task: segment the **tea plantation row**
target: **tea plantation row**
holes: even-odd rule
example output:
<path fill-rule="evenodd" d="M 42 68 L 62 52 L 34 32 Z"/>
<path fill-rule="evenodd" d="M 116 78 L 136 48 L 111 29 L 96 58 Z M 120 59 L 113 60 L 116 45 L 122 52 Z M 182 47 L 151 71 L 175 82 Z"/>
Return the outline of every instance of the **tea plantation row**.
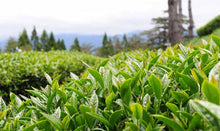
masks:
<path fill-rule="evenodd" d="M 90 65 L 95 65 L 101 58 L 86 54 L 82 53 L 63 51 L 52 51 L 50 52 L 36 52 L 4 53 L 0 53 L 0 86 L 1 96 L 10 93 L 8 92 L 13 92 L 17 94 L 25 94 L 25 89 L 30 89 L 33 87 L 40 88 L 40 86 L 46 86 L 47 82 L 43 72 L 47 72 L 52 78 L 56 76 L 61 75 L 60 82 L 67 81 L 69 76 L 70 72 L 72 72 L 78 75 L 85 71 L 86 65 L 81 62 L 83 61 Z"/>
<path fill-rule="evenodd" d="M 70 82 L 63 84 L 58 84 L 59 76 L 53 79 L 47 74 L 44 74 L 49 84 L 45 88 L 28 90 L 32 94 L 30 98 L 20 95 L 10 94 L 10 104 L 5 104 L 4 100 L 0 98 L 0 127 L 4 130 L 22 130 L 26 131 L 35 130 L 45 130 L 49 131 L 58 130 L 73 130 L 77 131 L 86 130 L 113 130 L 136 131 L 169 130 L 182 131 L 186 130 L 190 131 L 197 130 L 220 130 L 220 65 L 219 60 L 220 42 L 220 38 L 213 36 L 211 41 L 207 43 L 203 43 L 201 47 L 185 47 L 181 45 L 167 48 L 165 51 L 161 50 L 149 51 L 134 51 L 117 55 L 101 62 L 98 66 L 89 68 L 80 78 L 76 75 L 72 73 Z"/>

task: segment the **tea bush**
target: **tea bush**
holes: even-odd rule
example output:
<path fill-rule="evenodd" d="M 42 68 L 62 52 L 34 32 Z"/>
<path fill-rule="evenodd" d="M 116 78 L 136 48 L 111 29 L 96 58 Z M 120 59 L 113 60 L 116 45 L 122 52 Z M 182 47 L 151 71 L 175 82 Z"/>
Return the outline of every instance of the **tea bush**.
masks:
<path fill-rule="evenodd" d="M 219 15 L 213 19 L 205 25 L 201 27 L 198 29 L 197 28 L 197 32 L 198 36 L 201 36 L 199 37 L 211 34 L 213 31 L 219 28 L 220 28 L 220 15 Z"/>
<path fill-rule="evenodd" d="M 97 61 L 101 60 L 101 58 L 89 55 L 83 53 L 63 51 L 53 51 L 49 52 L 28 52 L 6 53 L 1 53 L 0 56 L 0 89 L 1 93 L 8 94 L 6 93 L 13 92 L 16 94 L 25 94 L 24 89 L 31 89 L 31 87 L 39 88 L 41 86 L 46 86 L 47 82 L 44 76 L 44 72 L 47 72 L 50 76 L 54 77 L 60 75 L 61 75 L 60 80 L 62 82 L 67 80 L 70 72 L 80 75 L 87 67 L 80 61 L 84 61 L 90 65 L 95 65 Z"/>
<path fill-rule="evenodd" d="M 135 131 L 170 130 L 176 130 L 180 131 L 189 130 L 220 130 L 220 67 L 219 58 L 220 38 L 212 36 L 214 42 L 208 43 L 199 47 L 185 47 L 181 45 L 169 47 L 165 50 L 145 51 L 133 51 L 126 53 L 119 54 L 101 62 L 98 66 L 88 69 L 80 78 L 76 75 L 72 73 L 70 82 L 59 85 L 59 76 L 53 79 L 47 74 L 44 74 L 49 84 L 45 88 L 28 90 L 32 95 L 28 98 L 21 95 L 10 94 L 10 103 L 6 105 L 3 99 L 0 99 L 0 128 L 4 130 L 22 130 L 26 131 L 35 130 L 46 130 L 50 131 L 57 130 L 73 130 L 77 131 L 84 130 L 131 130 Z"/>

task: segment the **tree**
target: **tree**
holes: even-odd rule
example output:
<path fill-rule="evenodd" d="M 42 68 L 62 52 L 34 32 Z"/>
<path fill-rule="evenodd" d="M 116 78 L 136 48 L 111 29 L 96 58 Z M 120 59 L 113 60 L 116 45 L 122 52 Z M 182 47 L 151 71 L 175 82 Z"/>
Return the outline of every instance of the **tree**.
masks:
<path fill-rule="evenodd" d="M 48 39 L 48 35 L 46 31 L 47 30 L 43 30 L 43 32 L 40 38 L 41 44 L 43 49 L 46 50 L 47 49 Z"/>
<path fill-rule="evenodd" d="M 71 45 L 71 49 L 69 50 L 76 50 L 80 52 L 81 50 L 81 46 L 80 48 L 79 42 L 77 38 L 74 39 L 74 43 L 75 44 Z"/>
<path fill-rule="evenodd" d="M 10 37 L 7 42 L 6 44 L 6 48 L 5 51 L 8 52 L 14 52 L 16 48 L 17 46 L 18 48 L 18 42 L 12 37 Z"/>
<path fill-rule="evenodd" d="M 107 44 L 107 49 L 108 47 L 107 54 L 109 55 L 113 55 L 114 53 L 114 49 L 113 45 L 112 40 L 110 37 L 109 40 Z"/>
<path fill-rule="evenodd" d="M 125 34 L 123 36 L 122 44 L 124 48 L 124 49 L 126 52 L 129 51 L 130 47 L 129 43 Z"/>
<path fill-rule="evenodd" d="M 49 37 L 48 42 L 46 46 L 46 51 L 49 51 L 53 49 L 54 50 L 58 49 L 58 47 L 57 47 L 55 39 L 53 33 L 51 32 Z"/>
<path fill-rule="evenodd" d="M 114 50 L 114 54 L 116 54 L 122 51 L 123 51 L 123 47 L 122 44 L 117 36 L 115 36 L 114 38 L 113 36 L 113 40 L 114 46 L 113 44 Z"/>
<path fill-rule="evenodd" d="M 93 49 L 94 46 L 90 43 L 83 43 L 81 46 L 81 51 L 85 53 L 91 54 L 94 50 Z"/>
<path fill-rule="evenodd" d="M 63 39 L 62 38 L 60 45 L 60 49 L 62 50 L 66 50 L 65 44 Z"/>
<path fill-rule="evenodd" d="M 155 32 L 153 37 L 150 37 L 151 42 L 153 42 L 152 44 L 163 45 L 168 42 L 168 17 L 159 17 L 157 18 L 153 18 L 152 20 L 155 25 L 156 25 L 154 29 Z"/>
<path fill-rule="evenodd" d="M 19 37 L 18 42 L 18 46 L 20 47 L 28 45 L 32 46 L 31 45 L 30 40 L 29 40 L 26 29 L 24 29 L 22 33 Z"/>
<path fill-rule="evenodd" d="M 108 38 L 106 32 L 103 37 L 102 45 L 101 50 L 101 54 L 100 52 L 101 56 L 103 56 L 105 57 L 109 55 L 108 48 L 108 44 L 107 46 L 108 42 Z"/>
<path fill-rule="evenodd" d="M 178 17 L 179 29 L 180 35 L 179 33 L 180 37 L 179 35 L 179 41 L 182 41 L 183 39 L 183 20 L 182 7 L 182 0 L 178 0 L 178 4 L 179 12 Z"/>
<path fill-rule="evenodd" d="M 192 13 L 192 11 L 191 7 L 192 9 L 191 4 L 191 0 L 188 0 L 188 6 L 189 20 L 189 25 L 188 29 L 189 35 L 189 40 L 192 40 L 193 38 L 193 31 L 194 25 Z"/>
<path fill-rule="evenodd" d="M 62 39 L 63 40 L 58 39 L 58 41 L 56 43 L 59 50 L 66 50 L 65 43 L 64 45 L 64 40 Z"/>
<path fill-rule="evenodd" d="M 181 34 L 179 26 L 179 22 L 178 18 L 180 17 L 178 17 L 177 8 L 178 0 L 168 0 L 168 11 L 169 17 L 168 21 L 169 19 L 168 28 L 168 33 L 169 43 L 170 41 L 171 45 L 174 45 L 179 42 L 181 38 Z"/>
<path fill-rule="evenodd" d="M 37 50 L 40 51 L 42 47 L 40 44 L 39 40 L 35 26 L 32 32 L 31 38 L 31 42 L 33 49 L 33 50 Z"/>

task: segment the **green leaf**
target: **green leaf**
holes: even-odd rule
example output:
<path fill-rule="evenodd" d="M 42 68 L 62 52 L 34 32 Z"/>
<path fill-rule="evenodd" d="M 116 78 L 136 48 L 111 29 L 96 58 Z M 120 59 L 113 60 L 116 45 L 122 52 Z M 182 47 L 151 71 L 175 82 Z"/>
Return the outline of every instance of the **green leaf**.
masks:
<path fill-rule="evenodd" d="M 121 115 L 123 112 L 123 110 L 118 110 L 114 112 L 113 112 L 110 117 L 109 121 L 112 126 L 113 127 L 119 119 L 120 117 L 121 119 Z"/>
<path fill-rule="evenodd" d="M 149 83 L 151 86 L 155 95 L 156 95 L 157 99 L 160 99 L 162 94 L 162 87 L 161 80 L 153 74 L 148 78 Z"/>
<path fill-rule="evenodd" d="M 131 90 L 136 86 L 140 76 L 140 72 L 142 71 L 140 71 L 132 78 L 131 82 L 130 86 L 131 84 Z"/>
<path fill-rule="evenodd" d="M 198 124 L 200 123 L 201 117 L 200 115 L 196 113 L 193 117 L 193 119 L 191 120 L 188 128 L 187 131 L 193 131 Z"/>
<path fill-rule="evenodd" d="M 111 109 L 111 106 L 115 96 L 114 92 L 111 92 L 111 94 L 107 96 L 106 100 L 105 98 L 106 107 L 109 109 Z"/>
<path fill-rule="evenodd" d="M 220 62 L 217 63 L 219 64 L 217 64 L 213 67 L 209 73 L 209 80 L 210 82 L 213 76 L 215 79 L 216 81 L 217 79 L 218 85 L 219 90 L 220 88 Z"/>
<path fill-rule="evenodd" d="M 99 105 L 98 97 L 95 92 L 96 91 L 94 91 L 90 99 L 90 103 L 91 111 L 92 112 L 96 113 L 98 109 L 98 103 Z"/>
<path fill-rule="evenodd" d="M 174 91 L 173 90 L 172 95 L 176 101 L 180 104 L 181 103 L 183 103 L 189 99 L 188 93 L 187 95 L 184 91 L 180 92 Z"/>
<path fill-rule="evenodd" d="M 145 107 L 147 110 L 150 105 L 151 103 L 150 95 L 148 94 L 146 94 L 143 99 L 143 105 L 142 103 L 143 107 Z"/>
<path fill-rule="evenodd" d="M 54 90 L 53 91 L 52 95 L 50 95 L 47 101 L 47 112 L 50 114 L 51 113 L 50 108 L 51 110 L 51 105 L 53 101 L 53 100 L 57 93 L 57 89 L 58 87 L 56 86 L 59 86 L 57 81 L 56 83 L 54 83 L 52 87 L 53 87 Z"/>
<path fill-rule="evenodd" d="M 141 104 L 137 103 L 132 103 L 130 106 L 130 108 L 132 112 L 132 119 L 135 124 L 139 127 L 141 123 L 143 115 L 143 106 L 142 108 Z"/>
<path fill-rule="evenodd" d="M 185 111 L 177 111 L 177 113 L 181 114 L 181 115 L 189 120 L 191 120 L 193 117 L 191 114 Z"/>
<path fill-rule="evenodd" d="M 104 60 L 98 65 L 97 69 L 99 72 L 100 67 L 104 67 L 107 63 L 109 60 L 110 59 L 106 59 Z"/>
<path fill-rule="evenodd" d="M 9 110 L 10 109 L 6 109 L 2 111 L 0 111 L 0 120 L 2 120 L 5 115 L 6 115 Z"/>
<path fill-rule="evenodd" d="M 78 126 L 74 131 L 83 131 L 83 130 L 85 127 L 85 125 L 80 125 L 82 126 Z"/>
<path fill-rule="evenodd" d="M 202 85 L 202 91 L 206 99 L 210 102 L 214 103 L 218 105 L 220 105 L 220 89 L 219 91 L 218 87 L 216 87 L 212 84 L 210 83 L 206 80 L 205 80 Z"/>
<path fill-rule="evenodd" d="M 46 114 L 42 112 L 40 113 L 52 124 L 50 125 L 54 125 L 52 126 L 56 128 L 54 129 L 62 130 L 62 128 L 63 130 L 62 125 L 59 119 L 56 115 L 53 114 L 51 115 Z"/>
<path fill-rule="evenodd" d="M 85 120 L 87 124 L 90 128 L 92 128 L 94 120 L 93 117 L 89 116 L 87 113 L 87 112 L 91 112 L 91 110 L 88 106 L 84 105 L 80 105 L 80 107 L 79 108 L 82 113 Z"/>
<path fill-rule="evenodd" d="M 148 69 L 148 70 L 152 69 L 150 68 L 153 67 L 158 60 L 160 56 L 160 55 L 157 56 L 152 58 L 149 64 Z"/>
<path fill-rule="evenodd" d="M 130 127 L 131 130 L 128 131 L 138 131 L 139 130 L 137 126 L 138 125 L 136 125 L 133 123 L 129 122 L 125 122 L 126 126 Z"/>
<path fill-rule="evenodd" d="M 71 78 L 76 79 L 74 80 L 79 80 L 79 77 L 73 73 L 71 71 L 70 74 Z"/>
<path fill-rule="evenodd" d="M 49 84 L 52 85 L 52 80 L 50 76 L 45 72 L 44 73 L 44 74 Z"/>
<path fill-rule="evenodd" d="M 47 120 L 40 120 L 42 121 L 37 121 L 37 122 L 23 129 L 23 131 L 31 131 L 37 126 L 42 124 L 43 123 L 47 122 Z"/>
<path fill-rule="evenodd" d="M 85 96 L 82 92 L 78 90 L 73 87 L 67 87 L 65 88 L 73 91 L 79 96 L 85 100 L 87 100 L 85 97 Z"/>
<path fill-rule="evenodd" d="M 171 119 L 161 115 L 152 115 L 159 120 L 164 122 L 167 126 L 171 127 L 173 130 L 179 131 L 183 131 L 186 130 L 182 127 L 175 121 Z"/>
<path fill-rule="evenodd" d="M 13 106 L 18 107 L 20 106 L 22 102 L 20 98 L 16 95 L 14 93 L 10 93 L 10 98 L 11 102 L 10 102 Z"/>
<path fill-rule="evenodd" d="M 88 71 L 96 80 L 97 82 L 98 80 L 98 82 L 103 89 L 104 87 L 103 77 L 99 74 L 99 72 L 93 69 L 89 68 Z"/>
<path fill-rule="evenodd" d="M 7 108 L 5 103 L 3 99 L 2 98 L 1 96 L 0 99 L 0 112 L 4 111 L 6 108 Z"/>
<path fill-rule="evenodd" d="M 207 77 L 205 73 L 201 70 L 200 71 L 195 69 L 191 70 L 191 73 L 193 77 L 196 81 L 198 83 L 201 85 L 204 80 L 208 78 Z"/>
<path fill-rule="evenodd" d="M 220 130 L 220 106 L 217 105 L 206 101 L 198 100 L 190 100 L 190 102 L 189 102 L 192 106 L 194 109 L 195 110 L 206 120 L 212 124 L 212 125 L 217 131 Z"/>
<path fill-rule="evenodd" d="M 132 92 L 131 91 L 130 83 L 130 79 L 126 80 L 122 83 L 122 84 L 120 88 L 120 94 L 123 101 L 127 106 L 130 102 Z"/>
<path fill-rule="evenodd" d="M 107 70 L 104 74 L 104 84 L 105 88 L 107 88 L 111 93 L 112 89 L 112 72 L 108 70 L 108 72 Z"/>
<path fill-rule="evenodd" d="M 213 35 L 211 35 L 212 40 L 214 41 L 216 45 L 220 48 L 220 37 Z"/>
<path fill-rule="evenodd" d="M 175 104 L 167 102 L 166 105 L 176 116 L 178 110 L 179 110 L 177 106 Z"/>
<path fill-rule="evenodd" d="M 182 74 L 178 73 L 178 74 L 188 86 L 190 89 L 190 90 L 193 94 L 198 92 L 198 86 L 195 80 L 192 80 L 194 79 L 184 74 Z"/>
<path fill-rule="evenodd" d="M 75 107 L 72 105 L 68 103 L 66 103 L 65 106 L 66 111 L 68 112 L 70 116 L 71 116 L 76 113 L 77 113 L 77 111 L 76 107 Z"/>
<path fill-rule="evenodd" d="M 88 115 L 94 118 L 95 118 L 104 124 L 108 127 L 112 126 L 111 125 L 108 121 L 109 120 L 107 120 L 103 117 L 102 116 L 91 112 L 87 112 Z"/>
<path fill-rule="evenodd" d="M 62 123 L 62 124 L 64 128 L 64 130 L 68 130 L 68 127 L 70 123 L 70 119 L 68 115 L 67 115 L 63 118 Z"/>

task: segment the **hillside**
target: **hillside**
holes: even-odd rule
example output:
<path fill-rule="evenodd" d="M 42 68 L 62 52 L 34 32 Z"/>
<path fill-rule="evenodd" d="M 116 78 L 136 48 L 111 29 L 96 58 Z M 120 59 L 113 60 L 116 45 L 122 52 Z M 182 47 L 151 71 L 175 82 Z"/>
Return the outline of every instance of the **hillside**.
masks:
<path fill-rule="evenodd" d="M 211 40 L 211 34 L 209 35 L 208 35 L 200 37 L 198 36 L 193 39 L 190 43 L 193 44 L 200 45 L 202 41 L 202 39 L 206 40 L 207 41 Z M 218 36 L 220 37 L 220 28 L 218 29 L 216 29 L 212 34 Z"/>

